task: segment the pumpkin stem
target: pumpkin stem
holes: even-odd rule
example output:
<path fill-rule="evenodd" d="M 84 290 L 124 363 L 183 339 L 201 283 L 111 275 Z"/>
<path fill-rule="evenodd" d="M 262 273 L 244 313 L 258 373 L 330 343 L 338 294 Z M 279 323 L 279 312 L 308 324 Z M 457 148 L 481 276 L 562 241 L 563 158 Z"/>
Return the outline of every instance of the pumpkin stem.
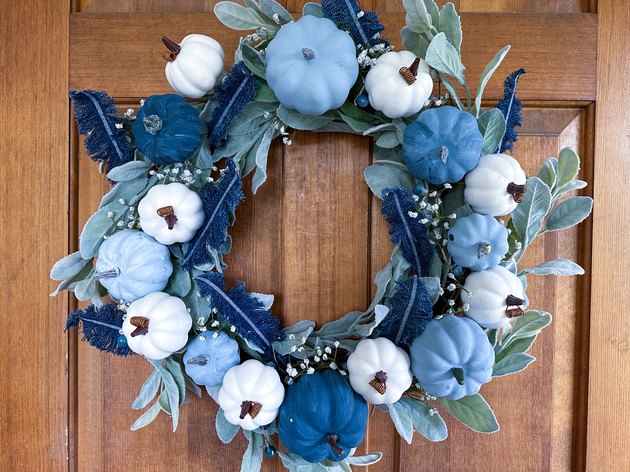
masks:
<path fill-rule="evenodd" d="M 129 323 L 137 328 L 131 333 L 131 337 L 135 337 L 139 335 L 144 335 L 148 333 L 149 319 L 145 317 L 141 316 L 132 316 Z"/>
<path fill-rule="evenodd" d="M 334 434 L 330 434 L 326 436 L 326 439 L 332 450 L 338 455 L 342 455 L 345 451 L 337 444 L 338 436 Z"/>
<path fill-rule="evenodd" d="M 408 85 L 412 85 L 417 80 L 416 78 L 420 61 L 417 57 L 409 67 L 404 67 L 404 66 L 399 69 L 399 73 L 407 83 Z"/>
<path fill-rule="evenodd" d="M 387 373 L 381 370 L 376 373 L 373 380 L 369 382 L 369 385 L 373 387 L 379 394 L 384 395 L 386 391 Z"/>
<path fill-rule="evenodd" d="M 98 280 L 108 278 L 113 278 L 117 277 L 120 273 L 120 270 L 116 267 L 114 267 L 114 268 L 100 272 L 95 272 L 92 277 L 92 280 Z"/>
<path fill-rule="evenodd" d="M 449 152 L 448 148 L 445 146 L 441 146 L 439 152 L 439 157 L 441 161 L 445 164 L 446 164 L 448 158 Z"/>
<path fill-rule="evenodd" d="M 464 385 L 464 383 L 465 377 L 463 368 L 459 367 L 455 368 L 453 368 L 452 371 L 454 377 L 459 385 Z"/>
<path fill-rule="evenodd" d="M 195 365 L 204 366 L 208 364 L 209 362 L 209 356 L 204 354 L 205 355 L 201 355 L 188 359 L 186 363 L 188 365 Z"/>
<path fill-rule="evenodd" d="M 506 312 L 506 316 L 509 318 L 517 317 L 523 314 L 523 309 L 519 306 L 524 304 L 525 302 L 524 300 L 511 294 L 506 297 L 506 306 L 507 304 Z M 514 307 L 516 308 L 509 308 Z"/>
<path fill-rule="evenodd" d="M 482 242 L 478 244 L 477 251 L 477 256 L 479 259 L 490 254 L 492 250 L 492 246 L 487 242 Z"/>
<path fill-rule="evenodd" d="M 174 61 L 181 50 L 181 46 L 173 41 L 164 36 L 161 39 L 164 45 L 168 48 L 169 52 L 163 57 L 170 62 Z"/>
<path fill-rule="evenodd" d="M 507 187 L 507 193 L 511 195 L 516 203 L 521 203 L 524 197 L 527 187 L 525 184 L 515 184 L 514 182 L 510 182 Z"/>
<path fill-rule="evenodd" d="M 171 230 L 173 229 L 175 224 L 178 220 L 177 216 L 174 213 L 173 206 L 166 206 L 157 209 L 156 211 L 159 216 L 163 217 L 167 224 L 168 229 Z"/>
<path fill-rule="evenodd" d="M 305 59 L 309 61 L 314 59 L 315 58 L 315 54 L 313 50 L 309 48 L 302 48 L 302 53 Z"/>
<path fill-rule="evenodd" d="M 242 421 L 248 413 L 254 420 L 260 412 L 262 408 L 262 404 L 252 401 L 246 400 L 241 403 L 241 412 L 239 417 Z"/>

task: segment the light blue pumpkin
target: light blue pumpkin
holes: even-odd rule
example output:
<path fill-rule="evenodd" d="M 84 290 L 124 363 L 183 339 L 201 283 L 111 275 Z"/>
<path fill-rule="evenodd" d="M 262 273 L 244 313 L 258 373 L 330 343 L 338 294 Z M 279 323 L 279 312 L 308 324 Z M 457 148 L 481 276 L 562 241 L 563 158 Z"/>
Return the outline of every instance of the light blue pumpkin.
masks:
<path fill-rule="evenodd" d="M 348 456 L 352 449 L 358 446 L 364 440 L 368 416 L 367 404 L 360 395 L 354 392 L 343 377 L 337 371 L 328 370 L 304 376 L 288 388 L 279 415 L 278 433 L 281 441 L 289 451 L 299 455 L 309 462 L 317 463 L 326 460 L 337 462 Z"/>
<path fill-rule="evenodd" d="M 411 360 L 411 368 L 420 385 L 428 394 L 453 400 L 476 394 L 482 385 L 491 379 L 495 356 L 493 348 L 482 328 L 470 318 L 447 315 L 439 319 L 434 319 L 429 322 L 421 335 L 414 340 L 410 348 Z"/>
<path fill-rule="evenodd" d="M 296 21 L 283 25 L 274 38 L 269 44 L 266 51 L 266 78 L 269 85 L 282 105 L 308 115 L 320 115 L 329 110 L 340 107 L 346 100 L 350 90 L 356 81 L 359 69 L 356 54 L 356 47 L 350 35 L 338 29 L 330 19 L 307 15 Z"/>
<path fill-rule="evenodd" d="M 212 387 L 222 384 L 225 373 L 232 367 L 239 364 L 240 360 L 238 343 L 222 330 L 216 333 L 207 332 L 200 335 L 193 339 L 189 344 L 183 358 L 186 374 L 197 384 Z"/>
<path fill-rule="evenodd" d="M 466 173 L 476 166 L 480 156 L 483 138 L 478 128 L 477 122 L 473 115 L 451 106 L 445 106 L 424 111 L 411 123 L 406 128 L 403 139 L 403 157 L 412 175 L 417 178 L 437 185 L 456 182 L 462 179 Z"/>
<path fill-rule="evenodd" d="M 186 161 L 199 146 L 201 139 L 201 123 L 197 111 L 181 96 L 173 94 L 149 96 L 137 114 L 132 128 L 137 148 L 152 161 L 157 164 L 169 164 Z"/>
<path fill-rule="evenodd" d="M 107 290 L 113 299 L 132 302 L 150 293 L 163 291 L 173 270 L 168 247 L 161 244 L 145 233 L 137 230 L 127 229 L 116 233 L 105 240 L 100 246 L 95 267 L 96 272 L 93 278 L 98 279 Z"/>
<path fill-rule="evenodd" d="M 499 264 L 509 249 L 507 228 L 492 216 L 473 213 L 468 216 L 458 218 L 448 234 L 448 251 L 457 265 L 477 271 L 481 271 Z"/>

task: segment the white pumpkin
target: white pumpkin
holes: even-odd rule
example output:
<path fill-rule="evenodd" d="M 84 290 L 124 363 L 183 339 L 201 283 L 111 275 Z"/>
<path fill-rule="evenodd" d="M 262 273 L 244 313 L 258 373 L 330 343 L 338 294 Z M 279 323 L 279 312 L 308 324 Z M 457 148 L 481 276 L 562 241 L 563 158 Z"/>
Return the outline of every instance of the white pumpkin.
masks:
<path fill-rule="evenodd" d="M 523 197 L 526 190 L 526 176 L 519 164 L 514 158 L 505 154 L 489 154 L 481 157 L 476 167 L 465 176 L 465 188 L 464 195 L 466 200 L 475 212 L 493 216 L 502 216 L 512 212 Z"/>
<path fill-rule="evenodd" d="M 179 45 L 166 38 L 162 38 L 170 53 L 165 70 L 166 78 L 173 89 L 180 95 L 191 98 L 199 98 L 203 96 L 213 88 L 224 69 L 224 51 L 220 44 L 212 38 L 201 34 L 190 34 L 183 39 Z"/>
<path fill-rule="evenodd" d="M 508 323 L 510 318 L 519 314 L 526 305 L 524 292 L 522 284 L 518 277 L 508 270 L 501 266 L 497 266 L 481 271 L 471 273 L 466 279 L 460 296 L 463 303 L 468 305 L 467 316 L 475 321 L 483 328 L 495 329 L 503 326 Z"/>
<path fill-rule="evenodd" d="M 130 349 L 134 352 L 153 360 L 162 360 L 185 346 L 188 340 L 188 333 L 192 325 L 191 317 L 184 302 L 180 299 L 162 292 L 154 292 L 135 301 L 128 307 L 126 317 L 121 328 Z"/>
<path fill-rule="evenodd" d="M 359 342 L 354 352 L 348 357 L 347 364 L 350 383 L 354 391 L 358 393 L 368 402 L 376 405 L 383 404 L 391 404 L 397 402 L 412 383 L 412 374 L 410 370 L 410 359 L 406 352 L 397 346 L 387 338 L 377 338 L 375 339 L 365 339 Z"/>
<path fill-rule="evenodd" d="M 423 60 L 418 58 L 412 52 L 403 50 L 399 52 L 388 52 L 379 57 L 376 63 L 367 74 L 365 81 L 365 89 L 368 94 L 369 102 L 374 109 L 380 111 L 390 119 L 410 116 L 420 111 L 431 94 L 433 87 L 433 81 L 429 73 L 429 68 Z"/>
<path fill-rule="evenodd" d="M 198 194 L 180 183 L 154 185 L 139 203 L 138 210 L 142 230 L 164 245 L 168 245 L 190 241 L 201 226 L 204 220 L 204 215 L 202 202 Z"/>
<path fill-rule="evenodd" d="M 278 414 L 279 408 L 284 399 L 285 391 L 284 387 L 277 372 L 273 367 L 267 366 L 254 359 L 250 359 L 229 369 L 225 375 L 218 396 L 218 402 L 220 407 L 224 412 L 227 421 L 246 430 L 254 430 L 261 426 L 267 425 L 274 421 Z"/>

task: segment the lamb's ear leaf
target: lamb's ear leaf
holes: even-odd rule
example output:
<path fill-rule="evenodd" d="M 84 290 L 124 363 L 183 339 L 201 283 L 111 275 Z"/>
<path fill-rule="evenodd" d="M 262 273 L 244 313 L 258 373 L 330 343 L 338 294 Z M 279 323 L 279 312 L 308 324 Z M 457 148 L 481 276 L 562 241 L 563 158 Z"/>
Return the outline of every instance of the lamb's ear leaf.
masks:
<path fill-rule="evenodd" d="M 452 416 L 474 431 L 484 433 L 492 433 L 499 430 L 499 425 L 493 411 L 483 397 L 479 394 L 469 396 L 456 400 L 449 400 L 441 397 L 439 401 Z"/>
<path fill-rule="evenodd" d="M 216 431 L 219 438 L 223 443 L 228 444 L 233 440 L 240 429 L 240 427 L 229 422 L 226 420 L 224 412 L 220 407 L 217 410 L 215 425 Z"/>
<path fill-rule="evenodd" d="M 243 455 L 243 458 L 241 466 L 241 472 L 259 472 L 261 468 L 263 457 L 264 439 L 262 434 L 259 434 L 253 431 L 242 430 L 244 435 L 248 441 L 248 445 Z"/>

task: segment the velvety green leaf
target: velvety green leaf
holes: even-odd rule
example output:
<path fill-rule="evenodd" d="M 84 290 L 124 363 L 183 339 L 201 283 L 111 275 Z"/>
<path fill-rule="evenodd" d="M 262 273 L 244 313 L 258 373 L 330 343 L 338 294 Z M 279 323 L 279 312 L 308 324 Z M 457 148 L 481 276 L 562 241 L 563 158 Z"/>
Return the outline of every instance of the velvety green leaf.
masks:
<path fill-rule="evenodd" d="M 558 163 L 556 158 L 551 157 L 544 163 L 539 172 L 537 176 L 539 178 L 553 191 L 555 187 L 556 183 L 557 175 L 557 169 Z"/>
<path fill-rule="evenodd" d="M 433 442 L 441 441 L 447 438 L 448 432 L 446 424 L 436 409 L 426 402 L 422 402 L 408 397 L 403 397 L 399 402 L 405 409 L 411 418 L 414 429 L 427 439 Z"/>
<path fill-rule="evenodd" d="M 77 282 L 73 290 L 76 298 L 81 301 L 91 300 L 99 297 L 99 294 L 97 286 L 98 282 L 89 278 Z"/>
<path fill-rule="evenodd" d="M 303 9 L 303 16 L 305 15 L 309 15 L 314 16 L 319 18 L 323 18 L 324 17 L 321 5 L 320 3 L 308 2 L 304 4 Z"/>
<path fill-rule="evenodd" d="M 408 28 L 414 32 L 430 34 L 431 33 L 432 19 L 423 0 L 403 0 L 403 5 L 406 12 L 405 22 Z"/>
<path fill-rule="evenodd" d="M 575 150 L 570 147 L 566 147 L 560 150 L 558 158 L 558 169 L 557 188 L 560 189 L 571 182 L 578 174 L 580 166 L 580 160 Z"/>
<path fill-rule="evenodd" d="M 556 207 L 552 211 L 547 220 L 546 227 L 546 231 L 555 231 L 568 228 L 578 224 L 588 217 L 592 210 L 593 202 L 591 197 L 582 196 L 574 197 L 562 202 Z"/>
<path fill-rule="evenodd" d="M 537 336 L 541 331 L 543 329 L 551 323 L 552 319 L 551 315 L 546 312 L 533 310 L 529 310 L 517 318 L 508 337 L 513 340 L 519 339 L 530 338 L 533 336 Z"/>
<path fill-rule="evenodd" d="M 381 199 L 383 189 L 399 186 L 411 191 L 414 185 L 414 180 L 409 172 L 400 168 L 389 165 L 375 164 L 365 168 L 364 175 L 367 183 L 374 195 Z"/>
<path fill-rule="evenodd" d="M 459 83 L 465 83 L 464 71 L 464 67 L 457 51 L 453 45 L 449 43 L 444 33 L 438 33 L 432 40 L 427 50 L 425 60 L 429 66 L 440 72 L 447 74 L 455 78 Z"/>
<path fill-rule="evenodd" d="M 116 182 L 129 181 L 141 176 L 147 177 L 146 176 L 152 165 L 151 163 L 141 160 L 134 160 L 113 168 L 109 172 L 107 175 L 108 179 Z"/>
<path fill-rule="evenodd" d="M 367 131 L 370 127 L 369 123 L 364 121 L 358 120 L 339 111 L 338 113 L 341 118 L 354 132 L 359 133 L 363 133 Z"/>
<path fill-rule="evenodd" d="M 571 182 L 560 189 L 556 189 L 555 195 L 554 196 L 554 200 L 566 193 L 584 188 L 588 185 L 587 182 L 577 179 L 576 179 Z"/>
<path fill-rule="evenodd" d="M 84 259 L 90 259 L 96 255 L 105 235 L 112 233 L 115 227 L 113 219 L 121 216 L 127 209 L 127 207 L 117 202 L 113 202 L 100 209 L 89 218 L 84 227 L 79 240 L 79 247 L 81 255 Z M 114 217 L 107 216 L 111 211 L 114 215 Z"/>
<path fill-rule="evenodd" d="M 182 269 L 182 262 L 178 259 L 173 260 L 174 269 L 165 291 L 179 297 L 185 297 L 190 291 L 192 287 L 192 282 L 189 271 Z"/>
<path fill-rule="evenodd" d="M 265 62 L 261 53 L 255 49 L 250 45 L 246 43 L 242 43 L 240 47 L 242 54 L 244 63 L 249 70 L 257 76 L 263 79 L 267 78 L 266 77 L 265 73 L 266 67 Z"/>
<path fill-rule="evenodd" d="M 82 270 L 87 264 L 92 262 L 91 259 L 85 260 L 78 251 L 68 255 L 55 263 L 52 268 L 50 274 L 50 279 L 59 281 L 72 278 L 82 271 Z"/>
<path fill-rule="evenodd" d="M 228 422 L 222 409 L 218 407 L 217 411 L 215 424 L 217 435 L 222 442 L 226 444 L 230 443 L 235 437 L 238 432 L 241 428 L 237 425 Z"/>
<path fill-rule="evenodd" d="M 409 444 L 412 442 L 414 429 L 412 420 L 404 405 L 399 402 L 389 405 L 389 414 L 399 435 Z"/>
<path fill-rule="evenodd" d="M 179 399 L 178 403 L 180 405 L 184 403 L 186 396 L 186 388 L 184 374 L 182 367 L 182 365 L 171 357 L 168 357 L 165 361 L 165 369 L 170 372 L 178 387 Z"/>
<path fill-rule="evenodd" d="M 528 246 L 540 231 L 543 220 L 549 210 L 551 203 L 551 193 L 549 187 L 545 184 L 537 177 L 532 177 L 527 180 L 527 190 L 523 199 L 512 213 L 512 223 L 517 232 L 520 236 L 524 247 Z"/>
<path fill-rule="evenodd" d="M 453 4 L 449 2 L 442 9 L 439 13 L 439 23 L 438 30 L 444 33 L 449 42 L 453 45 L 458 52 L 460 51 L 461 47 L 462 38 L 461 23 L 459 15 L 457 13 Z"/>
<path fill-rule="evenodd" d="M 153 398 L 157 395 L 161 382 L 161 377 L 160 373 L 156 370 L 154 370 L 147 379 L 142 386 L 139 395 L 135 399 L 132 404 L 132 408 L 136 410 L 145 408 Z"/>
<path fill-rule="evenodd" d="M 493 108 L 480 115 L 478 119 L 478 126 L 483 138 L 481 155 L 493 153 L 499 146 L 502 138 L 505 133 L 506 127 L 505 119 L 501 111 L 497 108 Z"/>
<path fill-rule="evenodd" d="M 528 351 L 536 340 L 537 335 L 533 335 L 528 337 L 524 337 L 514 336 L 510 334 L 503 340 L 498 345 L 495 350 L 495 363 L 499 363 L 504 358 L 509 355 L 517 353 L 524 353 Z"/>
<path fill-rule="evenodd" d="M 168 400 L 168 408 L 165 409 L 165 405 L 162 403 L 161 407 L 163 409 L 171 414 L 173 431 L 175 431 L 177 427 L 179 418 L 179 388 L 172 374 L 161 365 L 161 361 L 157 361 L 151 360 L 150 363 L 160 372 L 164 385 L 164 391 Z"/>
<path fill-rule="evenodd" d="M 299 130 L 315 130 L 333 121 L 333 117 L 326 115 L 304 115 L 294 110 L 290 110 L 282 105 L 277 110 L 277 117 L 289 127 Z"/>
<path fill-rule="evenodd" d="M 263 461 L 263 452 L 264 442 L 263 435 L 255 433 L 251 431 L 247 431 L 243 430 L 244 434 L 248 441 L 248 445 L 243 457 L 241 467 L 241 472 L 259 472 Z"/>
<path fill-rule="evenodd" d="M 413 31 L 406 26 L 401 29 L 401 37 L 404 49 L 413 52 L 417 56 L 423 59 L 425 58 L 427 49 L 429 45 L 429 41 L 426 40 L 423 36 L 418 33 Z"/>
<path fill-rule="evenodd" d="M 499 377 L 523 371 L 530 364 L 535 361 L 535 357 L 528 354 L 520 353 L 513 353 L 515 354 L 510 354 L 502 358 L 493 368 L 492 377 Z"/>
<path fill-rule="evenodd" d="M 380 461 L 382 457 L 382 453 L 378 452 L 374 453 L 370 453 L 362 456 L 349 456 L 346 458 L 346 462 L 351 465 L 366 466 L 374 464 Z"/>
<path fill-rule="evenodd" d="M 581 266 L 570 260 L 566 259 L 557 259 L 555 260 L 547 261 L 531 268 L 524 269 L 523 272 L 538 275 L 557 275 L 561 276 L 584 275 L 584 270 Z"/>
<path fill-rule="evenodd" d="M 285 24 L 294 20 L 291 15 L 284 7 L 274 0 L 260 0 L 260 7 L 266 16 L 273 22 L 281 24 Z M 276 21 L 275 16 L 278 20 Z"/>
<path fill-rule="evenodd" d="M 146 193 L 150 187 L 147 186 L 151 183 L 151 187 L 157 180 L 156 176 L 149 180 L 144 174 L 134 179 L 116 184 L 101 200 L 98 208 L 102 208 L 121 199 L 127 202 L 129 201 L 138 195 Z"/>
<path fill-rule="evenodd" d="M 256 149 L 255 158 L 256 171 L 252 179 L 252 192 L 255 193 L 266 180 L 267 176 L 267 172 L 266 172 L 268 156 L 271 144 L 276 131 L 274 127 L 270 126 L 262 137 L 258 146 Z"/>
<path fill-rule="evenodd" d="M 389 131 L 384 133 L 376 140 L 375 145 L 382 148 L 393 148 L 399 145 L 400 143 L 398 136 L 396 131 Z"/>
<path fill-rule="evenodd" d="M 134 431 L 144 427 L 151 423 L 158 415 L 161 410 L 160 404 L 157 401 L 131 425 L 130 430 Z"/>
<path fill-rule="evenodd" d="M 256 101 L 266 103 L 274 103 L 278 102 L 277 98 L 272 90 L 267 84 L 263 83 L 259 83 L 256 96 Z"/>
<path fill-rule="evenodd" d="M 451 400 L 440 398 L 439 400 L 450 414 L 469 428 L 476 432 L 489 433 L 495 432 L 499 430 L 499 426 L 494 413 L 483 397 L 478 394 L 455 400 Z"/>
<path fill-rule="evenodd" d="M 266 23 L 260 21 L 254 10 L 245 7 L 237 3 L 230 1 L 223 1 L 216 4 L 214 8 L 214 12 L 219 21 L 229 28 L 236 30 L 253 30 L 266 25 Z"/>
<path fill-rule="evenodd" d="M 63 290 L 67 289 L 71 291 L 75 290 L 77 284 L 85 280 L 91 279 L 92 275 L 94 271 L 92 263 L 92 260 L 86 260 L 83 268 L 75 275 L 61 281 L 58 285 L 55 291 L 50 294 L 51 297 L 55 296 Z"/>
<path fill-rule="evenodd" d="M 509 45 L 498 51 L 492 60 L 487 64 L 482 73 L 475 98 L 475 109 L 478 113 L 481 109 L 482 97 L 486 86 L 494 73 L 502 62 L 510 49 Z M 500 142 L 495 148 L 487 152 L 493 152 L 498 149 Z M 505 124 L 505 118 L 504 121 L 504 126 Z"/>

